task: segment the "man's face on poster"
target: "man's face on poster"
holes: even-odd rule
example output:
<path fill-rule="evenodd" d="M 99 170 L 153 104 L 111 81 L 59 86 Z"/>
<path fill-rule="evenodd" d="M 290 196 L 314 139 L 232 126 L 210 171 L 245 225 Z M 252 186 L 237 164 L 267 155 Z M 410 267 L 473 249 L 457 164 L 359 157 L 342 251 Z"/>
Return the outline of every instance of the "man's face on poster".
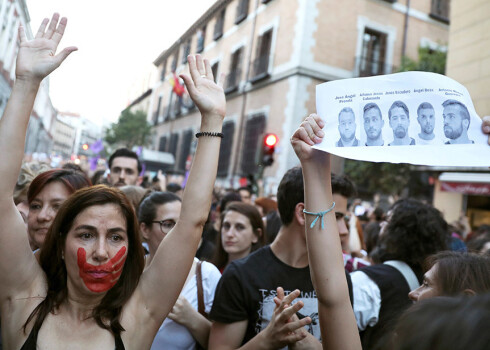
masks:
<path fill-rule="evenodd" d="M 355 117 L 353 113 L 349 112 L 341 112 L 339 116 L 339 127 L 338 125 L 340 135 L 341 135 L 342 140 L 347 141 L 351 141 L 355 136 L 356 125 L 355 121 Z"/>
<path fill-rule="evenodd" d="M 421 128 L 421 132 L 425 134 L 430 135 L 432 134 L 435 126 L 435 113 L 433 109 L 431 108 L 424 108 L 419 111 L 418 115 L 417 120 Z"/>
<path fill-rule="evenodd" d="M 463 123 L 463 119 L 461 111 L 459 105 L 449 105 L 444 108 L 443 112 L 444 128 L 444 132 L 446 137 L 450 139 L 457 139 L 462 135 L 464 126 Z"/>
<path fill-rule="evenodd" d="M 401 139 L 406 136 L 408 132 L 409 122 L 409 118 L 404 109 L 400 107 L 395 107 L 391 109 L 391 115 L 389 123 L 394 132 L 394 136 Z"/>
<path fill-rule="evenodd" d="M 379 111 L 375 108 L 371 108 L 365 112 L 363 117 L 364 121 L 364 128 L 368 139 L 376 140 L 380 136 L 384 122 Z"/>

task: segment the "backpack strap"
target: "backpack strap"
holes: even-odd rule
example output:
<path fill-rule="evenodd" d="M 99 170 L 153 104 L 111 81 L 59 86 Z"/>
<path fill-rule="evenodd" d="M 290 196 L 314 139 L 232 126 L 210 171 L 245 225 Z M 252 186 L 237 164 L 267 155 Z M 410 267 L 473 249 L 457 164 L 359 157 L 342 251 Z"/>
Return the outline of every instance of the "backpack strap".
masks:
<path fill-rule="evenodd" d="M 202 275 L 202 263 L 203 262 L 199 261 L 196 266 L 196 281 L 197 285 L 198 303 L 198 312 L 202 315 L 207 318 L 207 314 L 205 313 L 204 298 L 203 294 Z"/>
<path fill-rule="evenodd" d="M 403 276 L 407 282 L 411 291 L 419 287 L 421 285 L 420 284 L 415 274 L 408 264 L 402 261 L 396 260 L 390 260 L 382 263 L 393 267 L 399 271 Z"/>

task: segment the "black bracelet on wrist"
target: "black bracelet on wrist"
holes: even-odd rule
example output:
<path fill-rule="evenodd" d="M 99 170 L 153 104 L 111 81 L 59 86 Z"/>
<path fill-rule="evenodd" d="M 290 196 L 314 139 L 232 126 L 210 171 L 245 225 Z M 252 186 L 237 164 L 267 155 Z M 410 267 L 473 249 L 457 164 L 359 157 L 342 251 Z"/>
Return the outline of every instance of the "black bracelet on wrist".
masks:
<path fill-rule="evenodd" d="M 225 135 L 221 132 L 199 132 L 195 134 L 195 137 L 198 138 L 202 136 L 213 137 L 218 137 L 223 138 L 224 136 Z"/>

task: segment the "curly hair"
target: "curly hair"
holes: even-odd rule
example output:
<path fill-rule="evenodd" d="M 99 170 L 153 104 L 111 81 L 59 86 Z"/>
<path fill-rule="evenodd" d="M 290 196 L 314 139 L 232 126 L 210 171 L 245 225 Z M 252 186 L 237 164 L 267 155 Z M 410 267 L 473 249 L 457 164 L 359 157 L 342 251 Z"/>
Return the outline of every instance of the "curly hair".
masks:
<path fill-rule="evenodd" d="M 410 199 L 403 199 L 396 202 L 392 208 L 392 213 L 387 225 L 384 233 L 381 235 L 379 243 L 382 250 L 385 254 L 381 259 L 383 262 L 387 260 L 401 260 L 413 267 L 423 268 L 424 261 L 428 256 L 447 249 L 449 237 L 447 224 L 438 210 L 431 206 L 416 200 Z"/>

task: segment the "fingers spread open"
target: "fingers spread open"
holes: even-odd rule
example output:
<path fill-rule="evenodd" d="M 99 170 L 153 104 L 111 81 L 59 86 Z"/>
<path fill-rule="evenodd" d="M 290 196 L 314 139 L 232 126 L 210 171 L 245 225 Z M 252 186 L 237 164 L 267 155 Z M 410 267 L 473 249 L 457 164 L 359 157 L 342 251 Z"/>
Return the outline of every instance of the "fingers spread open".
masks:
<path fill-rule="evenodd" d="M 196 94 L 195 86 L 193 81 L 194 77 L 191 79 L 188 75 L 182 74 L 178 76 L 183 79 L 187 89 L 190 95 L 192 96 L 195 94 Z M 194 75 L 196 72 L 197 71 L 194 71 Z M 191 69 L 191 73 L 192 75 L 192 71 Z"/>
<path fill-rule="evenodd" d="M 277 287 L 276 292 L 277 290 L 277 296 L 280 300 L 284 299 L 285 295 L 284 290 L 282 287 Z"/>
<path fill-rule="evenodd" d="M 56 29 L 58 22 L 59 18 L 59 14 L 58 13 L 54 13 L 52 17 L 47 31 L 46 32 L 43 37 L 46 39 L 51 39 Z"/>
<path fill-rule="evenodd" d="M 36 34 L 35 38 L 42 38 L 44 34 L 46 27 L 49 22 L 49 20 L 48 18 L 44 18 L 39 28 L 37 33 Z"/>
<path fill-rule="evenodd" d="M 312 321 L 310 317 L 306 317 L 302 319 L 292 322 L 287 323 L 284 327 L 285 330 L 289 332 L 293 332 L 311 323 L 311 321 Z M 303 332 L 299 332 L 297 333 L 301 333 Z"/>
<path fill-rule="evenodd" d="M 188 57 L 189 69 L 190 74 L 192 78 L 192 81 L 195 82 L 199 79 L 200 75 L 200 74 L 197 68 L 196 56 L 189 55 Z M 186 80 L 183 78 L 185 83 Z"/>
<path fill-rule="evenodd" d="M 24 27 L 21 24 L 18 29 L 18 33 L 20 42 L 21 44 L 26 42 L 27 40 Z"/>
<path fill-rule="evenodd" d="M 196 63 L 197 69 L 199 73 L 199 76 L 206 75 L 205 66 L 204 68 L 203 60 L 201 55 L 196 55 Z"/>
<path fill-rule="evenodd" d="M 63 36 L 66 26 L 67 22 L 67 18 L 66 17 L 62 17 L 60 21 L 56 30 L 52 37 L 53 41 L 54 41 L 57 43 L 55 44 L 59 44 Z"/>
<path fill-rule="evenodd" d="M 58 66 L 73 52 L 79 50 L 75 47 L 71 46 L 64 49 L 55 56 L 56 61 Z"/>
<path fill-rule="evenodd" d="M 203 59 L 206 73 L 206 77 L 211 80 L 214 81 L 215 81 L 215 76 L 214 78 L 212 70 L 211 65 L 208 59 Z"/>
<path fill-rule="evenodd" d="M 222 88 L 224 87 L 225 78 L 225 74 L 224 73 L 220 73 L 219 76 L 217 83 L 218 86 Z"/>

